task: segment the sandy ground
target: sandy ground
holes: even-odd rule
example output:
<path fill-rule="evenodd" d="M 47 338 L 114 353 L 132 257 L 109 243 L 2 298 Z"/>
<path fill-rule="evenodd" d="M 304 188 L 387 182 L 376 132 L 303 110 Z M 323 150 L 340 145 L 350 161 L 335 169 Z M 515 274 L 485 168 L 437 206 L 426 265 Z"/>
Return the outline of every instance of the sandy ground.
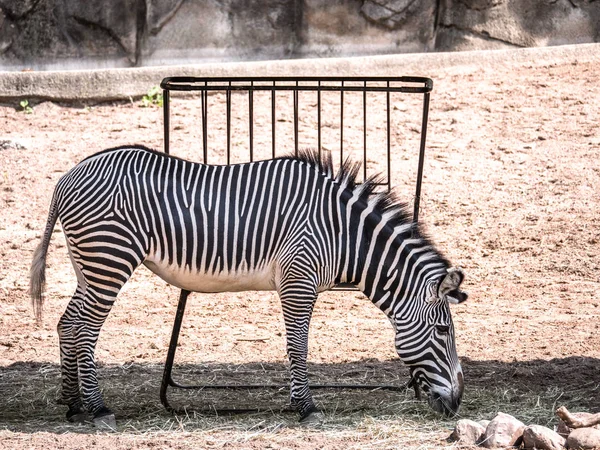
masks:
<path fill-rule="evenodd" d="M 598 131 L 600 96 L 600 66 L 596 63 L 566 59 L 548 65 L 495 62 L 486 67 L 458 66 L 421 74 L 434 78 L 421 214 L 422 222 L 442 251 L 467 273 L 468 303 L 453 308 L 458 348 L 466 376 L 465 415 L 479 419 L 484 412 L 475 400 L 484 390 L 501 388 L 535 410 L 543 394 L 559 403 L 597 413 L 600 404 L 600 137 Z M 59 226 L 53 238 L 48 257 L 48 297 L 42 327 L 35 324 L 27 295 L 29 262 L 44 226 L 52 191 L 58 178 L 81 159 L 107 147 L 136 143 L 162 149 L 162 110 L 133 103 L 69 106 L 41 102 L 28 115 L 12 105 L 0 106 L 0 140 L 9 141 L 0 150 L 0 447 L 95 448 L 279 447 L 441 447 L 448 425 L 430 417 L 413 425 L 414 416 L 393 415 L 389 410 L 391 394 L 327 393 L 318 398 L 335 423 L 337 406 L 355 419 L 320 431 L 297 429 L 292 415 L 259 417 L 255 430 L 230 418 L 198 426 L 189 416 L 184 426 L 161 409 L 157 392 L 178 292 L 142 267 L 123 290 L 103 330 L 96 353 L 108 402 L 115 404 L 122 434 L 96 435 L 92 427 L 76 428 L 63 423 L 63 408 L 55 402 L 59 390 L 58 341 L 55 326 L 76 285 Z M 177 357 L 183 372 L 207 382 L 287 381 L 283 327 L 277 295 L 267 292 L 191 296 Z M 392 331 L 383 314 L 357 292 L 321 294 L 312 323 L 310 357 L 314 381 L 405 382 L 407 373 L 394 355 Z M 420 98 L 392 97 L 392 183 L 402 198 L 411 203 L 420 121 Z M 197 159 L 201 155 L 200 102 L 196 97 L 173 101 L 172 154 Z M 216 394 L 197 400 L 207 405 L 285 410 L 287 393 Z M 376 96 L 368 102 L 369 171 L 385 170 L 381 143 L 385 96 Z M 362 148 L 362 98 L 349 98 L 344 132 L 347 154 L 359 156 Z M 242 96 L 234 97 L 233 153 L 236 161 L 246 159 L 247 104 Z M 339 145 L 338 98 L 323 98 L 323 147 L 335 152 Z M 218 95 L 210 97 L 209 142 L 216 156 L 225 149 L 224 114 Z M 258 99 L 255 117 L 257 158 L 271 150 L 268 98 Z M 277 151 L 286 153 L 293 130 L 289 99 L 278 99 Z M 301 147 L 315 146 L 315 98 L 301 97 Z M 414 426 L 417 434 L 406 433 Z"/>

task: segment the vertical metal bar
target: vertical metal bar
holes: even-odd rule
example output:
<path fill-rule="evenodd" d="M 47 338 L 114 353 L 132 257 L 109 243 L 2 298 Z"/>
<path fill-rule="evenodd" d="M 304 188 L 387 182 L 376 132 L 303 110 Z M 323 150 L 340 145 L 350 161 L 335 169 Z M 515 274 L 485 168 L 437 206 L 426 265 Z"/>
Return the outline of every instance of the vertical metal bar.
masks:
<path fill-rule="evenodd" d="M 367 116 L 366 97 L 367 93 L 366 88 L 366 81 L 364 81 L 363 98 L 363 180 L 367 180 Z"/>
<path fill-rule="evenodd" d="M 163 115 L 164 137 L 164 143 L 163 141 L 164 148 L 164 152 L 169 155 L 170 149 L 169 143 L 170 139 L 170 91 L 167 89 L 163 89 Z"/>
<path fill-rule="evenodd" d="M 231 89 L 227 89 L 226 94 L 226 121 L 227 143 L 227 165 L 229 165 L 231 160 Z M 228 85 L 231 88 L 231 80 Z"/>
<path fill-rule="evenodd" d="M 208 91 L 204 90 L 201 95 L 202 103 L 202 118 L 203 140 L 203 160 L 204 164 L 207 164 L 208 151 L 207 146 L 207 132 L 208 96 Z M 205 87 L 207 84 L 205 81 Z"/>
<path fill-rule="evenodd" d="M 276 154 L 276 130 L 275 132 L 276 124 L 276 116 L 275 112 L 276 106 L 276 92 L 274 88 L 275 86 L 275 81 L 273 81 L 273 88 L 271 92 L 271 110 L 272 132 L 272 158 L 275 158 Z"/>
<path fill-rule="evenodd" d="M 416 187 L 414 208 L 413 219 L 413 223 L 417 224 L 419 214 L 422 179 L 424 163 L 426 139 L 430 96 L 430 92 L 424 93 L 423 108 L 423 115 L 421 131 L 420 149 L 418 167 Z"/>
<path fill-rule="evenodd" d="M 387 81 L 386 102 L 387 126 L 387 192 L 391 192 L 391 133 L 390 100 L 390 92 L 389 90 L 391 82 Z"/>
<path fill-rule="evenodd" d="M 343 165 L 343 151 L 344 143 L 343 145 L 344 138 L 343 134 L 344 124 L 344 81 L 341 82 L 340 99 L 340 166 Z"/>
<path fill-rule="evenodd" d="M 294 95 L 294 136 L 295 154 L 297 157 L 298 153 L 298 111 L 299 105 L 298 86 L 299 84 L 297 80 L 296 83 L 296 89 L 293 91 Z"/>
<path fill-rule="evenodd" d="M 164 368 L 163 376 L 160 391 L 160 398 L 162 403 L 169 412 L 173 410 L 168 402 L 167 393 L 167 387 L 173 383 L 172 376 L 172 371 L 180 330 L 185 311 L 187 299 L 191 291 L 181 290 L 180 296 L 174 322 L 169 346 Z"/>
<path fill-rule="evenodd" d="M 253 146 L 253 83 L 252 81 L 250 87 L 248 97 L 249 95 L 249 144 L 250 158 L 250 162 L 254 161 Z"/>
<path fill-rule="evenodd" d="M 321 142 L 321 92 L 320 88 L 321 84 L 321 82 L 319 79 L 318 84 L 319 88 L 317 92 L 317 98 L 318 118 L 317 122 L 318 132 L 318 150 L 319 160 L 321 160 L 322 153 Z"/>

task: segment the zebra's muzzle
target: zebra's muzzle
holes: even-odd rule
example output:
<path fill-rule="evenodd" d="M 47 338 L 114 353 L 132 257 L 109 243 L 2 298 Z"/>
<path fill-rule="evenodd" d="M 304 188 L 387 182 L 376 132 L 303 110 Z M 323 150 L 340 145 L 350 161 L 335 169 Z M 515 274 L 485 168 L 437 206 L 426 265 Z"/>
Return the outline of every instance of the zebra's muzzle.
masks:
<path fill-rule="evenodd" d="M 464 386 L 462 371 L 459 371 L 456 376 L 456 382 L 453 386 L 453 390 L 444 389 L 440 391 L 433 389 L 429 392 L 428 403 L 432 409 L 448 417 L 452 417 L 457 414 L 461 404 Z"/>
<path fill-rule="evenodd" d="M 431 408 L 435 411 L 447 417 L 451 417 L 455 416 L 458 412 L 460 405 L 461 401 L 461 397 L 446 397 L 440 394 L 436 393 L 432 393 L 428 398 L 428 402 Z"/>

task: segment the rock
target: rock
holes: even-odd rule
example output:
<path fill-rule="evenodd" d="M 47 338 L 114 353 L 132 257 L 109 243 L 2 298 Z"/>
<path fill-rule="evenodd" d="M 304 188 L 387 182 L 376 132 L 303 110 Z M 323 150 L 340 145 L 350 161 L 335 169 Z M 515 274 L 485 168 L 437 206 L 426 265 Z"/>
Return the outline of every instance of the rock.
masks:
<path fill-rule="evenodd" d="M 489 420 L 481 420 L 477 422 L 485 428 L 483 429 L 487 428 L 487 427 L 491 421 Z"/>
<path fill-rule="evenodd" d="M 545 8 L 531 8 L 529 1 L 485 0 L 448 0 L 439 11 L 436 44 L 436 50 L 442 50 L 450 48 L 454 51 L 461 50 L 488 49 L 517 46 L 559 45 L 566 42 L 583 42 L 595 33 L 599 10 L 593 3 L 583 3 L 579 7 L 574 0 L 570 7 L 565 7 L 561 2 L 545 3 Z"/>
<path fill-rule="evenodd" d="M 467 419 L 460 419 L 457 423 L 454 430 L 448 439 L 451 442 L 458 442 L 467 445 L 477 445 L 482 439 L 486 429 L 480 424 L 474 421 Z"/>
<path fill-rule="evenodd" d="M 14 18 L 20 19 L 27 15 L 35 7 L 36 1 L 34 0 L 2 0 L 0 3 L 0 7 L 5 8 L 8 13 Z"/>
<path fill-rule="evenodd" d="M 541 3 L 533 0 L 289 0 L 106 0 L 101 2 L 85 0 L 42 1 L 38 0 L 0 0 L 0 66 L 18 69 L 43 68 L 99 68 L 186 62 L 246 60 L 330 56 L 345 56 L 432 51 L 451 51 L 590 43 L 598 41 L 599 6 L 596 0 L 545 0 Z"/>
<path fill-rule="evenodd" d="M 500 448 L 513 446 L 520 444 L 525 426 L 522 422 L 510 415 L 502 413 L 498 413 L 496 417 L 488 424 L 481 444 L 487 448 Z"/>
<path fill-rule="evenodd" d="M 423 2 L 416 2 L 409 0 L 377 0 L 379 1 L 366 0 L 361 8 L 361 12 L 369 19 L 390 29 L 394 29 L 405 23 L 410 17 L 423 8 Z"/>
<path fill-rule="evenodd" d="M 0 9 L 0 55 L 8 50 L 11 46 L 17 32 L 15 25 Z"/>
<path fill-rule="evenodd" d="M 12 139 L 6 139 L 0 138 L 0 150 L 14 149 L 19 150 L 23 150 L 27 149 L 26 145 L 22 142 L 18 140 Z"/>
<path fill-rule="evenodd" d="M 530 425 L 523 430 L 523 441 L 526 449 L 549 450 L 560 450 L 564 448 L 566 439 L 550 429 L 539 425 Z"/>
<path fill-rule="evenodd" d="M 140 3 L 135 0 L 107 0 L 102 2 L 84 2 L 78 1 L 64 2 L 66 18 L 73 18 L 78 25 L 76 29 L 78 33 L 78 45 L 84 45 L 86 50 L 92 53 L 98 50 L 92 39 L 99 39 L 111 41 L 111 47 L 116 44 L 123 49 L 131 62 L 135 62 L 138 43 L 138 29 L 141 25 L 138 18 Z M 102 37 L 94 32 L 98 29 L 106 31 Z M 75 34 L 75 30 L 69 32 Z"/>
<path fill-rule="evenodd" d="M 579 428 L 572 431 L 569 435 L 566 441 L 568 448 L 573 449 L 587 450 L 596 449 L 600 448 L 600 430 L 593 428 Z"/>
<path fill-rule="evenodd" d="M 182 4 L 184 0 L 163 0 L 159 1 L 146 1 L 146 10 L 147 23 L 150 32 L 155 34 L 160 31 L 167 21 L 168 22 L 177 12 L 177 11 Z"/>
<path fill-rule="evenodd" d="M 557 429 L 557 433 L 562 436 L 566 438 L 574 429 L 566 425 L 564 421 L 561 418 L 558 423 Z M 570 414 L 578 419 L 585 419 L 591 417 L 593 414 L 585 412 L 576 412 Z M 591 428 L 600 429 L 600 425 L 597 425 Z"/>

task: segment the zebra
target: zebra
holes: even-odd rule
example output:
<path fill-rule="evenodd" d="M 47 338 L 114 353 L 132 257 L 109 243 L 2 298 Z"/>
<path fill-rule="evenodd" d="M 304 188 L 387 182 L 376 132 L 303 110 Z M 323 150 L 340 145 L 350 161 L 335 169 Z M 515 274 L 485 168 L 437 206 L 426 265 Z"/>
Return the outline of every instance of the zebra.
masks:
<path fill-rule="evenodd" d="M 184 290 L 207 293 L 255 290 L 276 290 L 280 298 L 285 325 L 290 375 L 290 399 L 302 422 L 321 421 L 324 417 L 315 405 L 309 387 L 307 369 L 308 335 L 311 314 L 318 294 L 343 282 L 357 286 L 389 319 L 395 331 L 395 347 L 400 358 L 407 364 L 416 392 L 426 392 L 431 408 L 446 415 L 458 412 L 463 392 L 463 375 L 456 351 L 454 329 L 449 304 L 463 302 L 468 295 L 459 288 L 465 276 L 460 268 L 453 268 L 416 223 L 412 223 L 407 208 L 390 193 L 376 193 L 377 177 L 358 182 L 359 164 L 347 161 L 334 173 L 331 155 L 319 156 L 315 151 L 301 151 L 298 155 L 242 164 L 223 166 L 194 163 L 137 145 L 112 148 L 86 158 L 61 177 L 54 190 L 45 231 L 33 257 L 30 276 L 30 292 L 37 321 L 41 320 L 47 251 L 56 220 L 60 219 L 77 280 L 76 290 L 57 326 L 60 348 L 63 402 L 68 405 L 67 420 L 80 422 L 91 412 L 96 424 L 115 424 L 114 412 L 105 405 L 98 383 L 93 352 L 102 326 L 121 288 L 141 263 L 169 283 Z"/>

